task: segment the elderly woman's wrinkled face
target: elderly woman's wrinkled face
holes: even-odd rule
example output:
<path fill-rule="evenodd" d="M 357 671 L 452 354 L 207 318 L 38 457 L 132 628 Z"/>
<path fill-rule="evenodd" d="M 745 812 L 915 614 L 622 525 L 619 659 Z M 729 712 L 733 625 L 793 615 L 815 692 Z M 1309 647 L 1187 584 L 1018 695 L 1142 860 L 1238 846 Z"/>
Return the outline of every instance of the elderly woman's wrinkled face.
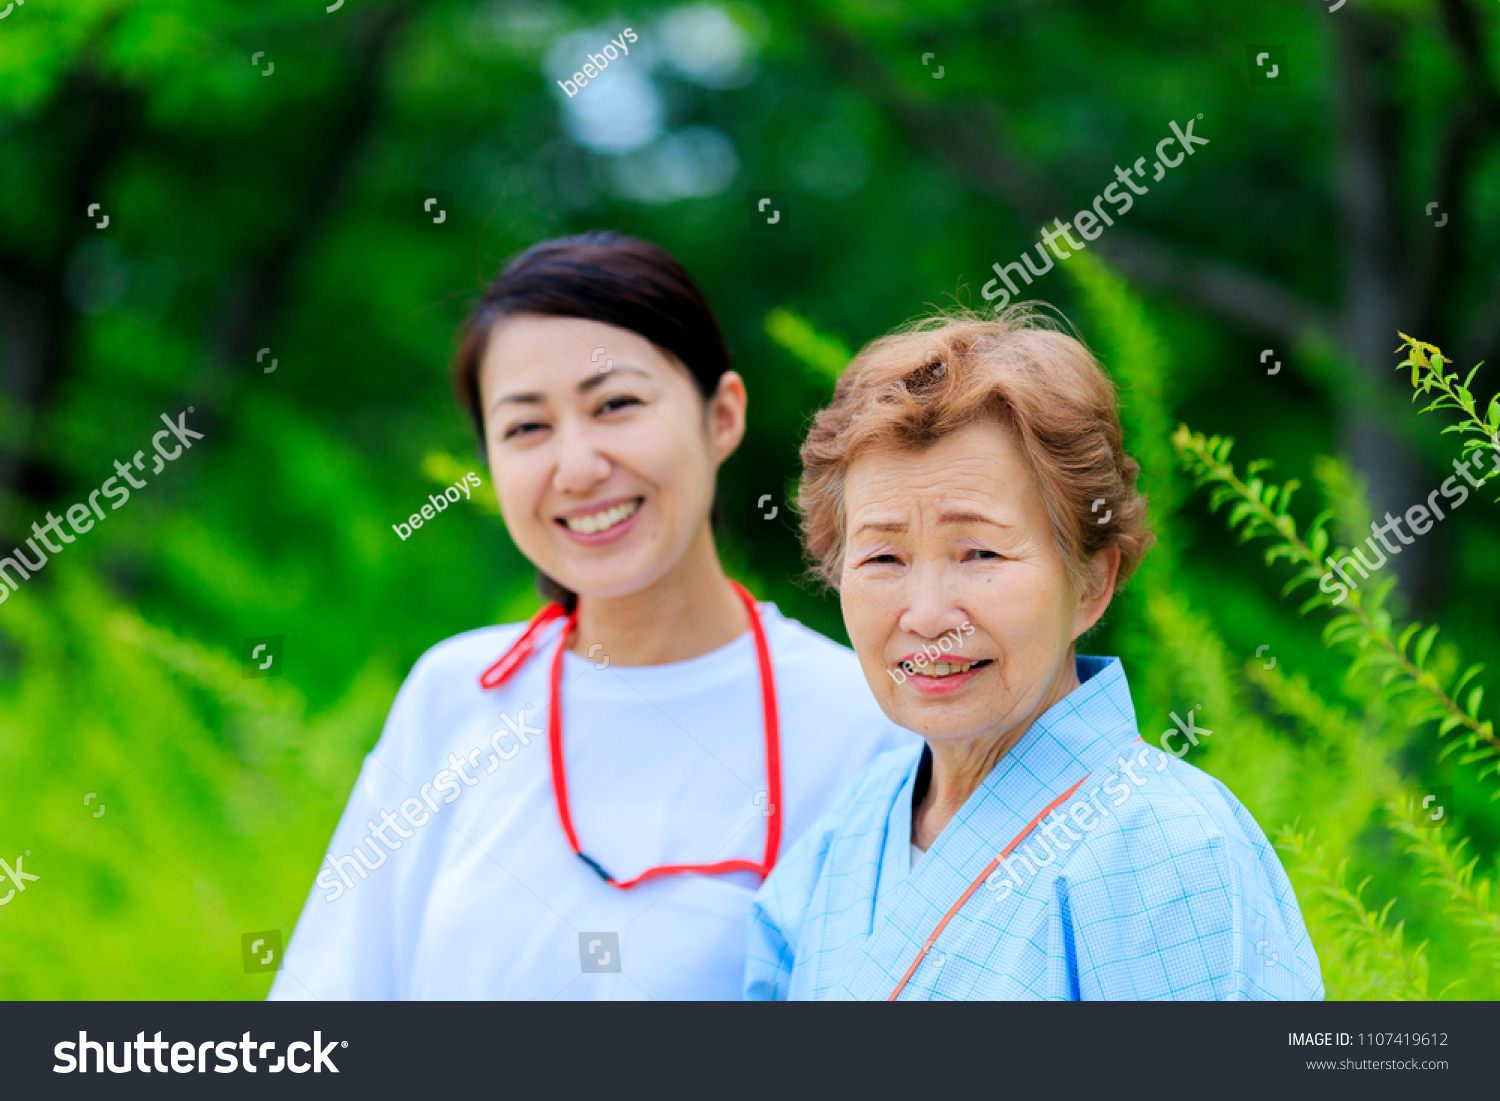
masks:
<path fill-rule="evenodd" d="M 1072 586 L 1035 477 L 1011 431 L 988 419 L 969 426 L 924 451 L 879 451 L 860 456 L 850 466 L 845 479 L 846 547 L 840 589 L 845 623 L 867 678 L 888 717 L 932 742 L 1006 735 L 1034 719 L 1077 684 L 1071 658 L 1073 641 L 1101 615 L 1109 594 L 1080 595 Z"/>

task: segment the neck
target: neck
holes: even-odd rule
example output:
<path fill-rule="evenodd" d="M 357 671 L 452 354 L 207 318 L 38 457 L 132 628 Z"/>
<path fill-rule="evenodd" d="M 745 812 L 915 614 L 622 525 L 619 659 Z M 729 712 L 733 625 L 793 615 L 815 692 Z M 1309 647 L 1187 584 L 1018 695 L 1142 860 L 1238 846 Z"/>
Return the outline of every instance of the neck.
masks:
<path fill-rule="evenodd" d="M 929 786 L 913 815 L 912 839 L 924 851 L 931 846 L 943 829 L 1004 756 L 1024 736 L 1036 719 L 1079 686 L 1074 655 L 1070 648 L 1049 689 L 1028 716 L 998 733 L 988 732 L 968 738 L 928 742 L 932 753 L 932 768 Z"/>
<path fill-rule="evenodd" d="M 709 527 L 706 522 L 681 560 L 659 580 L 638 591 L 618 597 L 580 596 L 578 621 L 569 648 L 581 656 L 589 656 L 589 650 L 599 644 L 593 660 L 607 657 L 616 666 L 654 665 L 689 660 L 729 644 L 749 628 L 745 606 L 730 585 L 720 563 Z"/>

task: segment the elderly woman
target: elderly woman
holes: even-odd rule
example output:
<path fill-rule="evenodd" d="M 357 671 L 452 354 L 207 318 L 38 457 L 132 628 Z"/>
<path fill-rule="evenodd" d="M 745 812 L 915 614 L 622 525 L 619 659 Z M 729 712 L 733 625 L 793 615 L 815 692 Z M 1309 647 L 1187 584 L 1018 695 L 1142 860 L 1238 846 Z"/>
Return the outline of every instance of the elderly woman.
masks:
<path fill-rule="evenodd" d="M 1134 460 L 1124 453 L 1113 385 L 1080 342 L 1013 313 L 1008 319 L 939 318 L 870 344 L 852 361 L 802 449 L 802 530 L 817 572 L 840 593 L 846 627 L 866 677 L 886 715 L 926 742 L 879 757 L 767 878 L 752 909 L 746 996 L 757 999 L 1253 999 L 1322 997 L 1320 970 L 1288 879 L 1260 827 L 1224 785 L 1177 758 L 1189 744 L 1167 742 L 1170 755 L 1141 740 L 1121 661 L 1075 654 L 1076 640 L 1096 623 L 1151 544 Z"/>

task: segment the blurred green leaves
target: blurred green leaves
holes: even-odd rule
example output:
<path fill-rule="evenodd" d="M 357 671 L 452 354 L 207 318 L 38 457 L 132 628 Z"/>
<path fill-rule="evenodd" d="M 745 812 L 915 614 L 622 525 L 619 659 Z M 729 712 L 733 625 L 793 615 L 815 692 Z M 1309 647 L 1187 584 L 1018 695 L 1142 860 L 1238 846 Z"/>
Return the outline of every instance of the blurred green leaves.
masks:
<path fill-rule="evenodd" d="M 830 389 L 852 357 L 851 353 L 835 338 L 822 334 L 797 313 L 785 308 L 778 308 L 769 312 L 765 319 L 765 332 L 816 379 Z"/>
<path fill-rule="evenodd" d="M 546 65 L 562 36 L 617 19 L 611 5 L 351 0 L 332 15 L 317 1 L 31 0 L 0 25 L 0 532 L 12 537 L 102 479 L 163 410 L 198 405 L 208 436 L 164 478 L 0 605 L 0 845 L 44 877 L 0 915 L 0 997 L 257 997 L 268 981 L 241 972 L 239 931 L 291 927 L 360 763 L 402 678 L 425 649 L 451 634 L 535 611 L 534 573 L 500 524 L 492 485 L 444 376 L 458 322 L 506 257 L 544 236 L 609 227 L 655 239 L 680 256 L 716 311 L 752 399 L 746 439 L 720 475 L 721 541 L 731 571 L 803 623 L 839 635 L 837 599 L 805 582 L 791 509 L 767 521 L 757 502 L 795 485 L 802 433 L 858 347 L 933 306 L 967 301 L 998 259 L 1027 247 L 1042 216 L 1013 195 L 1065 217 L 1172 120 L 1205 114 L 1202 162 L 1154 187 L 1097 251 L 1130 233 L 1208 250 L 1315 303 L 1340 297 L 1337 74 L 1328 17 L 1316 7 L 1163 3 L 1141 8 L 949 3 L 818 7 L 776 0 L 727 7 L 754 47 L 747 83 L 713 88 L 656 47 L 685 27 L 680 3 L 632 8 L 664 132 L 628 160 L 581 145 Z M 1279 597 L 1280 581 L 1189 493 L 1170 436 L 1180 419 L 1320 480 L 1343 527 L 1369 524 L 1349 467 L 1317 458 L 1340 450 L 1339 413 L 1353 405 L 1400 424 L 1437 469 L 1452 457 L 1438 429 L 1366 383 L 1326 329 L 1281 342 L 1290 369 L 1269 382 L 1255 359 L 1270 337 L 1202 308 L 1191 277 L 1151 300 L 1088 249 L 1036 288 L 1077 325 L 1119 385 L 1127 449 L 1139 459 L 1160 542 L 1086 645 L 1124 657 L 1147 738 L 1196 700 L 1219 735 L 1193 758 L 1236 790 L 1269 831 L 1292 820 L 1338 854 L 1296 882 L 1369 927 L 1358 888 L 1337 885 L 1338 860 L 1371 899 L 1394 899 L 1380 976 L 1348 970 L 1344 992 L 1385 990 L 1422 942 L 1435 974 L 1448 974 L 1470 951 L 1441 894 L 1484 884 L 1500 844 L 1500 819 L 1436 745 L 1404 737 L 1403 712 Z M 1445 523 L 1437 641 L 1390 636 L 1419 671 L 1458 684 L 1457 650 L 1472 664 L 1500 662 L 1497 522 L 1473 507 Z M 1425 188 L 1452 98 L 1464 88 L 1430 4 L 1400 4 L 1378 12 L 1412 110 L 1403 171 Z M 1468 846 L 1449 841 L 1440 891 L 1379 811 L 1401 779 L 1454 785 Z M 650 202 L 624 185 L 644 171 L 656 186 L 692 177 L 687 134 L 711 132 L 738 167 L 721 192 Z M 1476 201 L 1464 215 L 1453 309 L 1483 315 L 1497 206 Z M 473 469 L 486 483 L 435 527 L 403 542 L 391 526 Z M 1293 83 L 1263 95 L 1241 81 L 1246 39 L 1286 44 Z M 245 637 L 285 635 L 284 677 L 240 678 Z M 787 232 L 758 233 L 745 198 L 753 187 L 787 194 Z M 451 192 L 450 230 L 430 233 L 413 216 L 414 192 Z M 1500 161 L 1470 158 L 1482 195 L 1500 185 Z M 112 215 L 111 236 L 91 237 L 83 211 L 97 201 Z M 1337 954 L 1337 922 L 1318 927 L 1318 950 Z M 280 367 L 265 375 L 255 354 L 268 346 Z"/>

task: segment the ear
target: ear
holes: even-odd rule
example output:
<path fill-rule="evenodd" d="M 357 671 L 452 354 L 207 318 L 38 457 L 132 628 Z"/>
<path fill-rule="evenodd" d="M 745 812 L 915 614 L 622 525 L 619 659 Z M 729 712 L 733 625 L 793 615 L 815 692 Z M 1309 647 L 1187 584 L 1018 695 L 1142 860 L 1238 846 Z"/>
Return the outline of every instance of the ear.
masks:
<path fill-rule="evenodd" d="M 742 378 L 735 371 L 726 371 L 720 378 L 716 392 L 707 402 L 707 426 L 716 461 L 721 463 L 737 449 L 744 436 L 747 411 L 747 392 Z"/>
<path fill-rule="evenodd" d="M 1075 641 L 1095 624 L 1107 608 L 1113 597 L 1122 554 L 1117 546 L 1095 553 L 1088 565 L 1089 579 L 1084 591 L 1080 594 L 1074 620 L 1072 636 Z"/>

